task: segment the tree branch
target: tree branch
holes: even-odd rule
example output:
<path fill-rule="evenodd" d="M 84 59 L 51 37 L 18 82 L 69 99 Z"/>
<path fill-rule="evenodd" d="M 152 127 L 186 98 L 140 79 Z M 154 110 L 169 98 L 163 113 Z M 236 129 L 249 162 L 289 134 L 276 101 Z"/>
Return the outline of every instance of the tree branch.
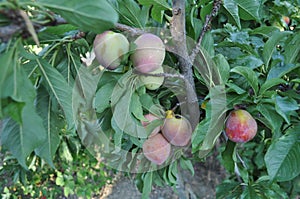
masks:
<path fill-rule="evenodd" d="M 174 46 L 176 50 L 175 54 L 177 55 L 180 69 L 182 73 L 186 80 L 186 85 L 187 101 L 186 108 L 188 112 L 188 118 L 194 130 L 199 121 L 199 109 L 197 96 L 195 91 L 195 87 L 193 75 L 193 66 L 189 56 L 186 41 L 185 10 L 185 0 L 173 0 L 173 15 L 171 23 L 171 31 L 172 39 Z"/>
<path fill-rule="evenodd" d="M 211 27 L 210 25 L 213 19 L 217 14 L 220 8 L 222 1 L 223 0 L 214 0 L 213 6 L 212 10 L 210 14 L 206 16 L 205 22 L 202 28 L 198 41 L 196 46 L 193 50 L 190 56 L 190 59 L 193 64 L 194 61 L 196 56 L 199 52 L 201 48 L 201 44 L 204 36 L 205 34 Z"/>
<path fill-rule="evenodd" d="M 117 23 L 116 25 L 115 23 L 115 28 L 122 31 L 126 31 L 130 33 L 131 34 L 133 35 L 131 36 L 136 36 L 146 33 L 146 32 L 140 29 L 131 27 L 123 24 Z"/>
<path fill-rule="evenodd" d="M 185 77 L 183 75 L 179 74 L 163 73 L 157 73 L 153 74 L 149 73 L 142 73 L 136 70 L 135 69 L 134 73 L 140 75 L 146 76 L 159 77 L 174 78 L 178 78 L 184 80 L 182 81 L 186 81 Z"/>

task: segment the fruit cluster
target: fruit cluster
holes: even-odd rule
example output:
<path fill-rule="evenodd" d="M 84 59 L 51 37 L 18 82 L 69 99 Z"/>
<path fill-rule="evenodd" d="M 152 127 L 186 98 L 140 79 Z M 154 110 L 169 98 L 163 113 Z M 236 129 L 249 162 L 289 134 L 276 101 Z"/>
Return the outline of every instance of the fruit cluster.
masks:
<path fill-rule="evenodd" d="M 155 128 L 144 143 L 143 146 L 143 153 L 147 159 L 156 164 L 161 165 L 170 157 L 172 145 L 181 147 L 187 145 L 191 139 L 192 131 L 192 127 L 187 119 L 179 115 L 175 115 L 173 111 L 167 111 L 164 120 L 164 124 Z M 135 44 L 135 49 L 130 56 L 134 69 L 138 72 L 146 75 L 140 75 L 139 78 L 148 90 L 156 90 L 164 83 L 164 76 L 149 76 L 149 74 L 158 74 L 164 72 L 162 65 L 165 57 L 165 47 L 163 41 L 156 35 L 149 33 L 145 33 L 136 38 L 133 43 Z M 130 45 L 128 40 L 124 35 L 111 31 L 107 31 L 98 35 L 97 35 L 94 41 L 94 50 L 96 58 L 101 65 L 108 69 L 113 70 L 120 66 L 123 59 L 128 52 L 129 54 Z M 242 143 L 247 142 L 255 137 L 257 130 L 257 123 L 247 111 L 243 110 L 234 110 L 229 115 L 225 124 L 225 133 L 230 141 Z M 141 124 L 145 127 L 153 121 L 159 119 L 159 118 L 151 114 L 146 114 L 145 117 L 148 121 Z"/>
<path fill-rule="evenodd" d="M 132 54 L 131 59 L 134 67 L 137 72 L 147 74 L 155 74 L 164 73 L 162 65 L 165 57 L 165 47 L 163 41 L 157 36 L 150 33 L 146 33 L 139 36 L 134 42 L 136 48 Z M 128 39 L 124 35 L 120 33 L 116 33 L 112 31 L 106 31 L 101 34 L 98 34 L 95 38 L 93 46 L 95 56 L 100 65 L 108 69 L 113 70 L 120 66 L 121 62 L 125 55 L 129 52 L 130 46 Z M 140 79 L 147 89 L 151 90 L 155 90 L 159 88 L 163 83 L 165 77 L 158 77 L 141 75 Z"/>
<path fill-rule="evenodd" d="M 169 110 L 166 114 L 163 125 L 155 128 L 150 135 L 143 145 L 143 152 L 146 158 L 152 162 L 158 165 L 162 164 L 170 157 L 171 151 L 171 145 L 178 146 L 183 147 L 181 146 L 186 146 L 189 142 L 191 138 L 192 134 L 192 128 L 188 120 L 182 116 L 178 115 L 175 115 L 173 111 Z M 151 122 L 155 120 L 160 119 L 152 114 L 148 114 L 144 116 L 149 122 L 142 122 L 142 125 L 145 127 Z"/>

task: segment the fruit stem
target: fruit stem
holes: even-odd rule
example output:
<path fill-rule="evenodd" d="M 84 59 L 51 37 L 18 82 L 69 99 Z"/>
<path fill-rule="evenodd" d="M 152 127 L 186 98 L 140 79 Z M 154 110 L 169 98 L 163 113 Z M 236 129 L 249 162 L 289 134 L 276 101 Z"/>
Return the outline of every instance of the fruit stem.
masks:
<path fill-rule="evenodd" d="M 167 110 L 166 113 L 166 118 L 169 119 L 174 117 L 174 113 L 173 110 Z"/>

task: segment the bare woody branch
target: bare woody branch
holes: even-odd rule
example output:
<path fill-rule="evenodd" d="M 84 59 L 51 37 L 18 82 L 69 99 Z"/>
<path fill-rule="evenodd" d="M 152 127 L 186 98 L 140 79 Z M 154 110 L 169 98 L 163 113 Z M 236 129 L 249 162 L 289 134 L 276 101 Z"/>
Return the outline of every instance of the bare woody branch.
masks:
<path fill-rule="evenodd" d="M 190 59 L 192 63 L 193 63 L 195 59 L 197 54 L 199 53 L 201 46 L 202 41 L 205 34 L 211 27 L 210 25 L 213 19 L 217 14 L 220 8 L 222 1 L 223 0 L 214 0 L 213 6 L 212 10 L 210 14 L 206 16 L 205 22 L 202 28 L 198 41 L 196 46 L 193 50 L 190 56 Z"/>

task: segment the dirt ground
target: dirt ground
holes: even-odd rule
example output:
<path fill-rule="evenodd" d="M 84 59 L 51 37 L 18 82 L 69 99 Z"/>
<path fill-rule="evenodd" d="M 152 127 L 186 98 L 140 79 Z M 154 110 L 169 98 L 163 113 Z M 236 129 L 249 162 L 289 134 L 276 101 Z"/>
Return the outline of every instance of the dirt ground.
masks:
<path fill-rule="evenodd" d="M 198 163 L 194 166 L 195 172 L 193 177 L 189 171 L 183 170 L 182 176 L 183 180 L 184 187 L 184 194 L 187 199 L 211 199 L 216 198 L 216 187 L 225 177 L 225 172 L 218 162 L 214 157 L 209 157 L 205 163 Z M 96 198 L 105 199 L 141 199 L 141 194 L 135 186 L 134 182 L 120 173 L 116 175 L 112 183 L 106 185 L 102 190 L 101 195 Z M 176 190 L 170 187 L 162 187 L 154 186 L 151 193 L 150 198 L 153 199 L 177 199 L 181 198 Z"/>

